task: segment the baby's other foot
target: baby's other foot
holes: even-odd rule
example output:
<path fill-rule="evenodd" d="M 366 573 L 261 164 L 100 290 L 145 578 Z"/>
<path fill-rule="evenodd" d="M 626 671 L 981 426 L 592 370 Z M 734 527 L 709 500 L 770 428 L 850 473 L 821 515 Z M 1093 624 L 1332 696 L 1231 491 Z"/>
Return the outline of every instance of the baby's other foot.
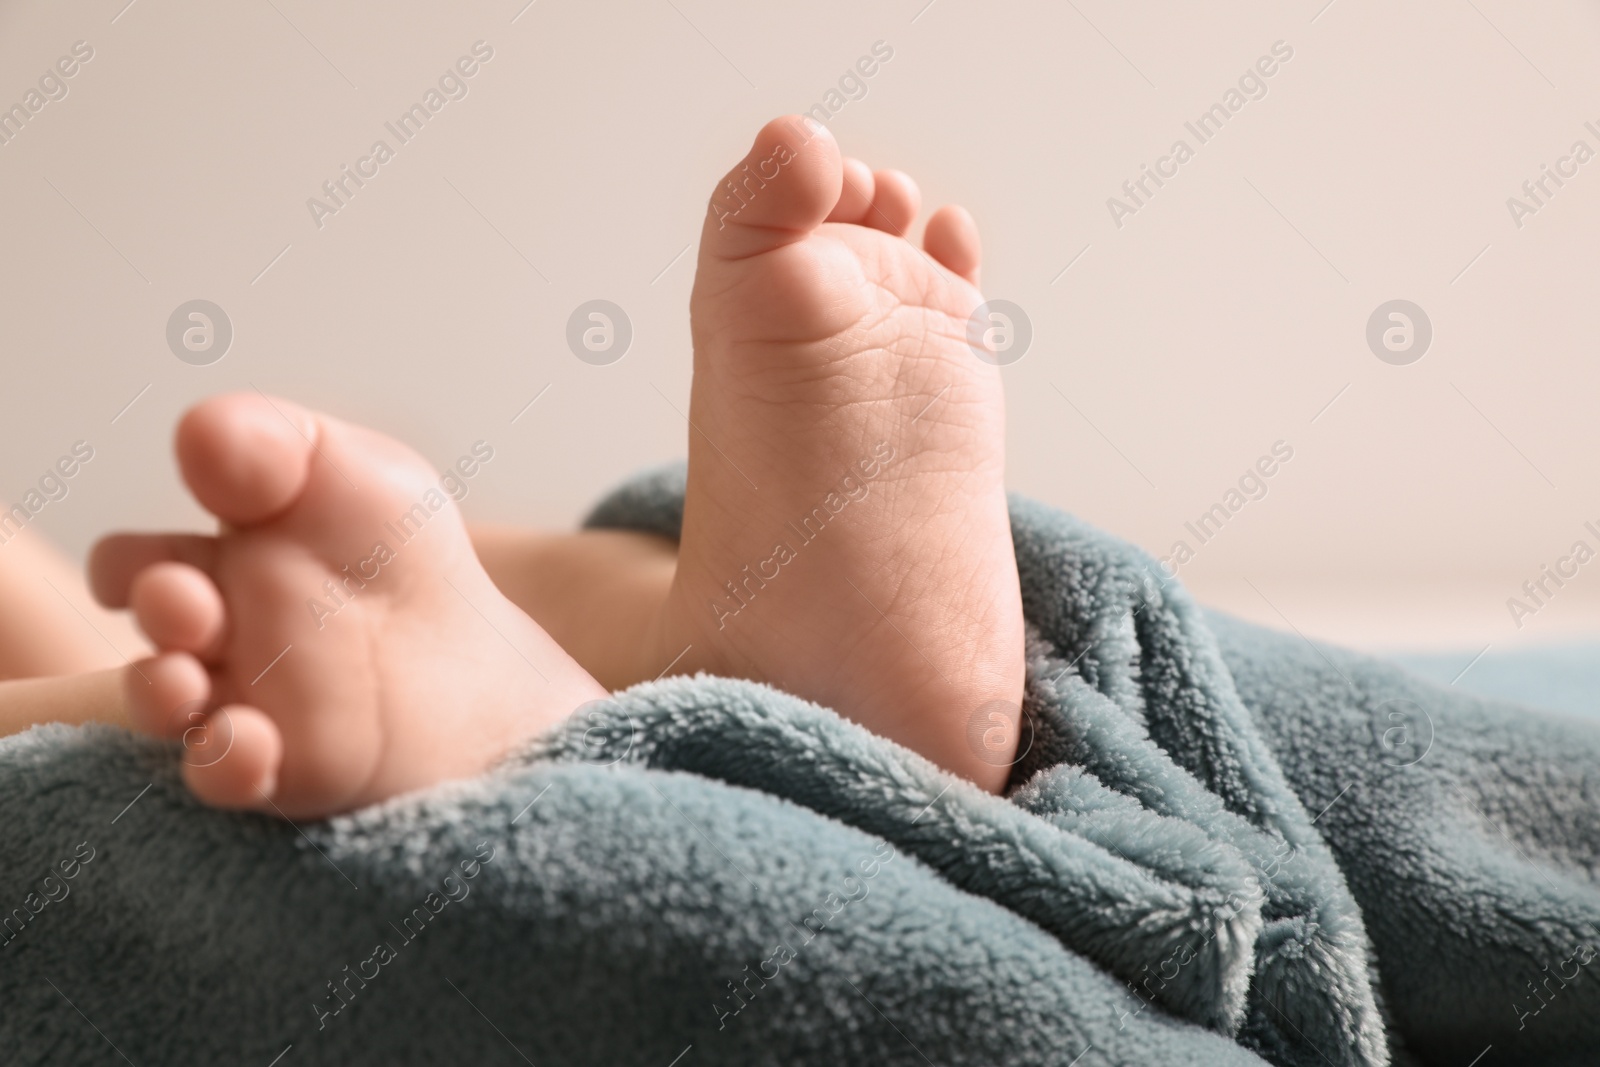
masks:
<path fill-rule="evenodd" d="M 678 568 L 661 620 L 658 663 L 692 646 L 677 666 L 763 680 L 833 708 L 994 791 L 1003 787 L 1016 751 L 1024 677 L 1023 613 L 1003 482 L 1003 403 L 998 370 L 968 347 L 968 320 L 984 299 L 977 288 L 980 253 L 976 226 L 965 210 L 949 205 L 929 218 L 921 250 L 903 238 L 919 213 L 919 192 L 910 177 L 842 158 L 830 132 L 805 118 L 790 116 L 763 127 L 747 157 L 717 188 L 704 226 L 691 305 L 694 354 L 688 482 Z"/>
<path fill-rule="evenodd" d="M 498 592 L 477 561 L 454 503 L 423 459 L 390 438 L 260 394 L 217 397 L 192 408 L 178 426 L 176 448 L 184 478 L 199 502 L 222 521 L 219 535 L 117 535 L 99 543 L 90 564 L 95 593 L 109 607 L 129 606 L 159 654 L 127 669 L 127 688 L 135 722 L 157 736 L 185 738 L 185 781 L 201 800 L 220 807 L 258 809 L 293 818 L 325 816 L 484 769 L 518 742 L 548 728 L 604 691 L 532 621 Z"/>

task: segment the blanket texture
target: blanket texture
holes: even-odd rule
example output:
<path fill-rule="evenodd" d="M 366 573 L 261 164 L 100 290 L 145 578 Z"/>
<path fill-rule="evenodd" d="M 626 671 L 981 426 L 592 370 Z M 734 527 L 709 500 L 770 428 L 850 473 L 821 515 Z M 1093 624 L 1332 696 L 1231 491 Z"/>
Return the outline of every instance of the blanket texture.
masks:
<path fill-rule="evenodd" d="M 1023 748 L 1007 798 L 992 797 L 828 710 L 761 685 L 703 676 L 644 684 L 592 705 L 488 774 L 313 825 L 228 815 L 198 807 L 180 786 L 173 749 L 107 728 L 42 727 L 0 742 L 0 1057 L 7 1063 L 261 1064 L 338 1063 L 922 1064 L 1201 1065 L 1572 1064 L 1600 1062 L 1600 726 L 1436 687 L 1382 663 L 1203 612 L 1142 553 L 1059 512 L 1016 498 L 1011 512 L 1030 637 Z M 678 534 L 682 468 L 641 477 L 601 503 L 589 525 Z"/>

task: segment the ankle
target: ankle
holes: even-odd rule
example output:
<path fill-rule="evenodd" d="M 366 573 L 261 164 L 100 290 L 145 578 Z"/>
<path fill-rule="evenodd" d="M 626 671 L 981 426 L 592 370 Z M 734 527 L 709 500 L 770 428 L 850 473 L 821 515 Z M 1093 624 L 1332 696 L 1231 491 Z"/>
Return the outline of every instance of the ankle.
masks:
<path fill-rule="evenodd" d="M 678 650 L 656 663 L 658 646 L 664 645 L 662 615 L 674 573 L 676 549 L 669 541 L 651 535 L 607 530 L 552 535 L 505 527 L 473 527 L 473 544 L 487 572 L 504 595 L 525 612 L 602 685 L 612 691 L 656 676 Z"/>

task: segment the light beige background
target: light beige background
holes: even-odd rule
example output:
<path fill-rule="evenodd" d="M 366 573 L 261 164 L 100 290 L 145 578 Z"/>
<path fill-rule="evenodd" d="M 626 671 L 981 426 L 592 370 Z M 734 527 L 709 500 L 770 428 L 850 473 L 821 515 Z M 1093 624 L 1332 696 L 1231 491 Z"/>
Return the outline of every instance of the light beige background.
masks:
<path fill-rule="evenodd" d="M 498 453 L 465 502 L 470 516 L 568 526 L 608 484 L 685 451 L 691 249 L 711 186 L 765 118 L 818 103 L 879 39 L 895 54 L 830 124 L 848 151 L 918 176 L 929 205 L 959 199 L 979 218 L 987 250 L 986 292 L 1027 309 L 1035 341 L 1007 371 L 1011 484 L 1162 553 L 1278 439 L 1295 457 L 1181 573 L 1205 600 L 1274 624 L 1364 645 L 1507 645 L 1600 630 L 1600 562 L 1585 570 L 1518 631 L 1504 601 L 1600 518 L 1594 474 L 1600 159 L 1590 163 L 1519 229 L 1505 201 L 1600 123 L 1600 7 L 1582 2 L 1312 0 L 1193 6 L 1152 3 L 809 2 L 783 5 L 684 0 L 312 4 L 306 0 L 30 2 L 0 5 L 0 106 L 10 107 L 79 39 L 96 55 L 0 154 L 4 363 L 0 376 L 0 507 L 15 500 L 80 437 L 97 456 L 36 522 L 75 552 L 106 527 L 202 523 L 179 489 L 167 446 L 174 417 L 197 396 L 255 385 L 400 434 L 442 465 L 484 438 Z M 305 202 L 376 139 L 479 39 L 495 57 L 344 209 L 317 228 Z M 1139 213 L 1115 227 L 1105 201 L 1158 156 L 1280 39 L 1294 57 Z M 605 368 L 575 360 L 562 340 L 570 310 L 596 296 L 624 306 L 636 333 L 625 359 Z M 225 307 L 237 335 L 225 359 L 205 368 L 180 363 L 164 342 L 168 314 L 197 296 Z M 1368 314 L 1397 296 L 1422 305 L 1436 330 L 1431 350 L 1411 367 L 1380 363 L 1363 340 Z"/>

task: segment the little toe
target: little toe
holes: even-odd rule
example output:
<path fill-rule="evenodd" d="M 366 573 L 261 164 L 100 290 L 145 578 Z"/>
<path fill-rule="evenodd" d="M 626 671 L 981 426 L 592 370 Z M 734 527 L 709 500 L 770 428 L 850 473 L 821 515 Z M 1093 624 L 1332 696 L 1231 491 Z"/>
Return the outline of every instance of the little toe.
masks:
<path fill-rule="evenodd" d="M 243 705 L 227 705 L 208 715 L 202 723 L 184 732 L 183 776 L 188 787 L 201 802 L 221 808 L 240 810 L 271 810 L 283 753 L 283 738 L 276 724 L 259 709 Z"/>
<path fill-rule="evenodd" d="M 118 609 L 128 607 L 131 589 L 136 578 L 152 565 L 167 561 L 184 563 L 208 572 L 213 568 L 216 552 L 216 538 L 208 535 L 118 533 L 101 538 L 91 549 L 86 570 L 91 590 L 97 601 L 107 608 Z"/>
<path fill-rule="evenodd" d="M 181 420 L 176 437 L 176 451 L 184 478 L 199 503 L 226 523 L 249 526 L 270 519 L 293 503 L 307 484 L 310 460 L 320 428 L 316 418 L 300 406 L 256 393 L 240 393 L 211 398 L 190 409 Z"/>
<path fill-rule="evenodd" d="M 860 224 L 864 222 L 872 204 L 875 191 L 875 180 L 869 167 L 859 159 L 850 157 L 843 160 L 842 184 L 839 199 L 825 221 L 841 223 Z"/>
<path fill-rule="evenodd" d="M 899 170 L 879 170 L 874 173 L 874 200 L 862 224 L 902 237 L 920 213 L 921 198 L 919 188 L 910 176 Z"/>
<path fill-rule="evenodd" d="M 135 578 L 130 589 L 129 601 L 139 626 L 154 645 L 164 651 L 186 651 L 204 659 L 213 656 L 220 645 L 225 625 L 225 607 L 220 591 L 207 574 L 186 563 L 162 562 L 148 567 Z"/>
<path fill-rule="evenodd" d="M 929 220 L 924 235 L 924 248 L 929 255 L 948 269 L 977 286 L 981 261 L 981 244 L 976 223 L 964 208 L 951 204 L 940 208 Z"/>
<path fill-rule="evenodd" d="M 184 652 L 170 652 L 148 658 L 129 666 L 124 677 L 124 688 L 133 724 L 141 730 L 158 738 L 177 738 L 203 720 L 205 706 L 211 695 L 211 679 L 206 669 L 194 656 Z"/>

